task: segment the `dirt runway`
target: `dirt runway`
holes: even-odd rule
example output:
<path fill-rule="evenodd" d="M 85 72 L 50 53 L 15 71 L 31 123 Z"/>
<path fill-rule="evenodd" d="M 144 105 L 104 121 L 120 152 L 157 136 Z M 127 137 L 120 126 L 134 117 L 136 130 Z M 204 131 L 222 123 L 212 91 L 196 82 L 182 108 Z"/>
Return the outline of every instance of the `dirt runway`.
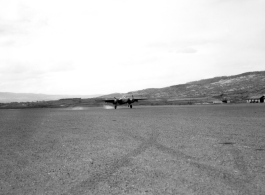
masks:
<path fill-rule="evenodd" d="M 0 110 L 0 194 L 99 194 L 124 194 L 137 195 L 144 194 L 148 195 L 171 194 L 190 195 L 194 194 L 211 195 L 216 194 L 265 195 L 265 104 L 242 104 L 240 105 L 197 105 L 187 106 L 135 107 L 131 110 L 124 106 L 117 109 L 92 108 Z"/>

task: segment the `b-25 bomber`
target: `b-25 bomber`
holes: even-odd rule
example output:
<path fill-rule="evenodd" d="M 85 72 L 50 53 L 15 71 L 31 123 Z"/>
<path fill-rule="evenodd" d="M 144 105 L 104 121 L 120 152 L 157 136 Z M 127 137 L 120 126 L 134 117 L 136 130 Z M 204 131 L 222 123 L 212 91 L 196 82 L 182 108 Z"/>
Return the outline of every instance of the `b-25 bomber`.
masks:
<path fill-rule="evenodd" d="M 132 108 L 132 103 L 137 102 L 140 100 L 147 100 L 143 98 L 134 98 L 132 94 L 132 97 L 130 98 L 126 96 L 122 96 L 124 97 L 117 99 L 119 98 L 114 97 L 114 99 L 109 100 L 105 100 L 105 102 L 110 103 L 112 103 L 113 104 L 115 109 L 116 109 L 118 105 L 120 105 L 127 104 L 128 106 L 128 107 Z"/>

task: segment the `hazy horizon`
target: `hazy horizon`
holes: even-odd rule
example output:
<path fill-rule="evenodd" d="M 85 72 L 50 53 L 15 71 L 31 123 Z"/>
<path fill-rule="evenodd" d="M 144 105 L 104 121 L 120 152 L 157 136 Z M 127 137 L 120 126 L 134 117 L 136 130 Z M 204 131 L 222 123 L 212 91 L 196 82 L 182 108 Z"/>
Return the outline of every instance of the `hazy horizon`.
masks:
<path fill-rule="evenodd" d="M 27 93 L 21 92 L 21 93 L 5 91 L 0 91 L 0 93 L 9 93 L 26 94 L 42 95 L 61 96 L 72 96 L 70 95 L 77 96 L 86 96 L 97 97 L 107 95 L 119 93 L 126 93 L 131 92 L 133 91 L 119 92 L 113 92 L 106 94 L 56 94 L 34 93 L 29 93 L 31 92 Z M 176 85 L 189 84 L 187 83 L 198 81 L 210 79 L 219 77 L 219 76 L 215 77 L 214 77 L 202 79 L 191 81 L 183 83 L 181 83 L 177 84 Z M 220 74 L 220 77 L 222 77 L 237 76 L 235 75 L 223 75 L 221 76 Z M 253 73 L 256 72 L 262 72 L 265 70 L 260 70 L 262 71 L 252 71 Z M 239 75 L 246 73 L 252 73 L 250 72 L 246 72 L 242 73 L 236 74 Z M 165 86 L 166 87 L 174 86 L 175 84 L 172 84 L 173 85 Z M 136 90 L 135 91 L 141 90 L 145 90 L 143 89 L 138 89 Z M 155 87 L 149 87 L 152 88 L 157 88 Z M 163 88 L 162 86 L 161 88 Z M 147 89 L 146 87 L 145 89 Z"/>
<path fill-rule="evenodd" d="M 122 93 L 149 88 L 159 88 L 220 76 L 228 76 L 240 74 L 246 72 L 263 71 L 265 62 L 265 27 L 265 1 L 257 0 L 205 0 L 199 1 L 191 0 L 169 1 L 134 0 L 136 1 L 116 0 L 110 1 L 106 0 L 90 1 L 81 0 L 77 2 L 57 0 L 42 1 L 38 0 L 14 0 L 0 1 L 0 63 L 0 92 L 27 93 L 36 93 L 56 95 L 84 95 Z"/>

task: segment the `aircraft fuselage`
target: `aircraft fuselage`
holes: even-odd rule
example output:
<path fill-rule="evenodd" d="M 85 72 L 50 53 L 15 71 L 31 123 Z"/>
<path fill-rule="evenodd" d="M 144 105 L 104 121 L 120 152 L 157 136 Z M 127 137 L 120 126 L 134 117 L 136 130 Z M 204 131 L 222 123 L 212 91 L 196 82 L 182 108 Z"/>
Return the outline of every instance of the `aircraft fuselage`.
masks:
<path fill-rule="evenodd" d="M 132 100 L 128 98 L 129 99 L 117 99 L 117 103 L 120 105 L 125 104 L 131 104 L 135 102 L 136 102 L 136 101 L 132 99 Z"/>

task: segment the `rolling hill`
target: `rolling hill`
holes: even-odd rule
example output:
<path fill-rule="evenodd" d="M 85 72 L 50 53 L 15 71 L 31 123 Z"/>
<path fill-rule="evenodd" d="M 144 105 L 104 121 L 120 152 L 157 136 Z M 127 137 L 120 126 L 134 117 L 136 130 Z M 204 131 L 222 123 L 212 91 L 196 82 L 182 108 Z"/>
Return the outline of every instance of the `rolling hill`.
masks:
<path fill-rule="evenodd" d="M 260 71 L 256 72 L 249 72 L 237 75 L 231 76 L 226 76 L 218 77 L 196 81 L 190 82 L 185 84 L 175 85 L 163 88 L 152 88 L 129 92 L 125 94 L 119 94 L 122 95 L 131 95 L 145 97 L 149 99 L 164 100 L 170 101 L 179 100 L 185 100 L 203 99 L 207 98 L 219 100 L 228 99 L 235 101 L 240 101 L 245 99 L 249 96 L 254 95 L 265 94 L 265 71 Z M 110 95 L 102 96 L 104 98 L 109 97 L 113 97 L 111 93 Z"/>
<path fill-rule="evenodd" d="M 127 93 L 115 93 L 102 96 L 96 95 L 87 96 L 73 95 L 51 95 L 41 94 L 19 93 L 14 93 L 0 92 L 0 103 L 17 102 L 22 102 L 45 101 L 56 100 L 64 98 L 93 98 L 85 100 L 91 104 L 95 103 L 94 97 L 98 97 L 98 99 L 111 98 L 116 97 L 120 97 L 124 95 L 131 96 L 132 94 L 136 97 L 143 97 L 149 99 L 146 101 L 142 101 L 138 104 L 172 104 L 191 103 L 195 103 L 212 102 L 218 100 L 230 100 L 234 102 L 238 102 L 245 101 L 246 98 L 253 95 L 261 95 L 265 94 L 265 71 L 259 71 L 257 72 L 249 72 L 237 75 L 231 76 L 226 76 L 218 77 L 196 81 L 191 82 L 184 84 L 175 85 L 163 88 L 150 88 L 136 91 L 132 91 Z"/>

